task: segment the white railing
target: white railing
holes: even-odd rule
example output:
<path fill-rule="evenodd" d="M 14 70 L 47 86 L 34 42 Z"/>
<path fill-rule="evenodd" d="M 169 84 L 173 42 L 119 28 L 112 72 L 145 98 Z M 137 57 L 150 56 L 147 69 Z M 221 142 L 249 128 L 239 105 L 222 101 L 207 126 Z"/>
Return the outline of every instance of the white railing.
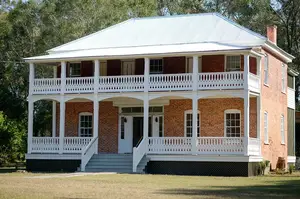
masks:
<path fill-rule="evenodd" d="M 150 75 L 149 78 L 150 78 L 149 83 L 149 91 L 160 91 L 179 90 L 191 90 L 192 88 L 192 74 L 190 73 L 184 73 L 182 74 L 164 74 Z"/>
<path fill-rule="evenodd" d="M 218 89 L 239 89 L 243 88 L 244 83 L 243 76 L 243 72 L 223 72 L 221 73 L 199 73 L 198 76 L 198 88 L 199 90 Z"/>
<path fill-rule="evenodd" d="M 200 154 L 243 154 L 244 152 L 244 145 L 243 138 L 237 138 L 229 137 L 231 138 L 225 137 L 200 137 L 198 138 L 197 149 L 197 153 Z"/>
<path fill-rule="evenodd" d="M 35 153 L 58 153 L 59 151 L 59 138 L 57 137 L 33 137 L 32 140 L 32 146 L 31 144 L 32 151 L 30 152 Z"/>
<path fill-rule="evenodd" d="M 148 151 L 148 147 L 147 142 L 148 144 L 148 140 L 147 138 L 143 138 L 141 142 L 139 143 L 138 147 L 134 147 L 133 150 L 133 172 L 136 172 L 137 170 L 138 165 L 144 156 L 147 152 Z"/>
<path fill-rule="evenodd" d="M 90 137 L 65 137 L 64 139 L 63 148 L 63 152 L 66 153 L 81 153 L 84 148 L 91 142 L 92 138 Z"/>
<path fill-rule="evenodd" d="M 253 155 L 258 156 L 260 155 L 260 148 L 261 146 L 260 139 L 256 138 L 249 138 L 248 143 L 248 149 L 249 155 Z"/>
<path fill-rule="evenodd" d="M 190 154 L 192 150 L 192 145 L 191 141 L 192 141 L 190 137 L 151 137 L 149 138 L 148 147 L 148 153 L 151 154 Z"/>
<path fill-rule="evenodd" d="M 255 75 L 256 74 L 249 73 L 249 89 L 256 92 L 259 92 L 260 86 L 260 80 L 259 76 Z"/>
<path fill-rule="evenodd" d="M 48 93 L 50 94 L 59 93 L 61 89 L 61 79 L 59 78 L 46 78 L 42 79 L 34 79 L 34 81 L 32 91 L 35 94 L 41 94 Z"/>
<path fill-rule="evenodd" d="M 143 91 L 144 89 L 144 76 L 142 75 L 134 75 L 130 76 L 107 76 L 103 77 L 103 76 L 99 78 L 99 92 L 118 92 L 139 91 Z"/>
<path fill-rule="evenodd" d="M 94 77 L 79 77 L 77 78 L 66 78 L 66 93 L 82 93 L 93 92 L 94 90 Z"/>
<path fill-rule="evenodd" d="M 81 171 L 85 171 L 85 168 L 87 164 L 91 158 L 97 151 L 97 147 L 98 137 L 96 137 L 92 139 L 86 147 L 82 150 L 81 157 Z"/>

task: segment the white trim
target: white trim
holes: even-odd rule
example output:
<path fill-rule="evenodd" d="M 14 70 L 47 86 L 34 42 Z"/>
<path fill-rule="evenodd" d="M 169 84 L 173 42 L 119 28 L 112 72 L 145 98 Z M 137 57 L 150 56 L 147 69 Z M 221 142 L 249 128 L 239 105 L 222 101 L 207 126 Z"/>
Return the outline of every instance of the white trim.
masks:
<path fill-rule="evenodd" d="M 121 62 L 121 77 L 122 75 L 126 76 L 135 75 L 136 68 L 135 64 L 135 60 L 133 59 L 122 59 Z M 133 65 L 133 69 L 132 70 L 133 74 L 124 74 L 124 64 L 125 62 L 130 63 L 134 64 Z"/>
<path fill-rule="evenodd" d="M 164 72 L 164 58 L 162 57 L 160 58 L 150 58 L 149 61 L 149 74 L 163 74 Z M 161 60 L 162 62 L 162 71 L 160 72 L 153 72 L 155 73 L 151 72 L 151 61 L 153 61 L 154 60 Z"/>
<path fill-rule="evenodd" d="M 224 59 L 224 72 L 235 72 L 233 71 L 227 71 L 227 57 L 231 57 L 238 56 L 240 57 L 239 62 L 240 60 L 240 70 L 237 71 L 241 71 L 242 67 L 242 63 L 241 58 L 242 60 L 242 55 L 238 54 L 234 55 L 231 55 L 225 54 Z"/>
<path fill-rule="evenodd" d="M 39 153 L 41 154 L 27 154 L 29 153 L 25 154 L 25 159 L 37 159 L 54 160 L 81 160 L 81 154 L 45 154 Z"/>
<path fill-rule="evenodd" d="M 292 61 L 295 57 L 291 55 L 284 51 L 274 44 L 271 43 L 273 42 L 268 41 L 267 40 L 263 46 L 264 47 L 272 52 L 276 55 L 283 59 L 285 59 L 283 60 L 289 63 L 292 62 Z"/>
<path fill-rule="evenodd" d="M 281 89 L 282 93 L 286 94 L 287 90 L 287 74 L 285 69 L 285 65 L 286 64 L 282 63 L 281 72 L 281 87 L 282 87 Z"/>
<path fill-rule="evenodd" d="M 281 114 L 280 119 L 280 128 L 281 140 L 281 144 L 284 145 L 285 143 L 285 130 L 284 126 L 285 122 L 285 118 L 283 114 Z"/>
<path fill-rule="evenodd" d="M 268 125 L 268 119 L 269 121 L 268 112 L 266 111 L 264 111 L 264 121 L 263 119 L 264 123 L 263 127 L 264 131 L 264 144 L 269 144 L 269 134 L 268 130 L 269 132 Z"/>
<path fill-rule="evenodd" d="M 264 85 L 269 87 L 269 64 L 270 60 L 269 59 L 269 55 L 267 54 L 265 54 L 264 59 L 264 74 L 263 79 L 264 77 L 263 81 Z"/>
<path fill-rule="evenodd" d="M 82 65 L 83 64 L 79 61 L 72 61 L 67 63 L 67 68 L 69 76 L 70 77 L 81 77 Z M 78 75 L 71 75 L 71 64 L 79 64 L 80 66 L 80 74 Z"/>
<path fill-rule="evenodd" d="M 237 113 L 241 114 L 240 115 L 240 137 L 242 137 L 241 124 L 242 118 L 241 111 L 237 109 L 228 109 L 224 111 L 224 119 L 223 117 L 224 125 L 224 137 L 227 137 L 226 132 L 226 126 L 227 128 L 226 121 L 226 114 L 229 114 L 234 113 L 232 114 Z"/>
<path fill-rule="evenodd" d="M 78 134 L 77 132 L 78 137 L 82 137 L 80 134 L 81 130 L 80 132 L 81 126 L 81 119 L 80 121 L 82 115 L 83 116 L 92 116 L 92 136 L 90 137 L 93 137 L 93 113 L 89 112 L 80 112 L 78 115 L 79 119 L 78 120 Z"/>
<path fill-rule="evenodd" d="M 187 128 L 186 124 L 187 114 L 193 114 L 193 112 L 191 109 L 189 110 L 184 111 L 184 137 L 188 137 L 186 135 L 187 132 L 186 131 L 186 126 Z M 198 126 L 199 130 L 199 138 L 201 134 L 201 117 L 200 112 L 198 109 L 197 113 L 199 116 L 199 128 Z M 193 133 L 193 130 L 192 131 Z"/>
<path fill-rule="evenodd" d="M 246 156 L 240 155 L 242 156 L 232 155 L 185 155 L 147 155 L 147 158 L 149 158 L 151 162 L 152 161 L 174 161 L 178 162 L 185 161 L 206 162 L 259 162 L 263 160 L 263 157 L 259 156 Z"/>

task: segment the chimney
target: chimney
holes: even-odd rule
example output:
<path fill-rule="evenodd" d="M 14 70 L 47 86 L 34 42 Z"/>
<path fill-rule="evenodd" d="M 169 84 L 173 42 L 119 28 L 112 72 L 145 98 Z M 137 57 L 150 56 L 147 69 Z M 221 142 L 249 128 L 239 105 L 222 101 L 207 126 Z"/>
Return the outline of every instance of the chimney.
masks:
<path fill-rule="evenodd" d="M 270 25 L 272 26 L 267 26 L 267 36 L 268 40 L 269 40 L 275 44 L 276 46 L 277 44 L 277 26 L 275 25 Z"/>

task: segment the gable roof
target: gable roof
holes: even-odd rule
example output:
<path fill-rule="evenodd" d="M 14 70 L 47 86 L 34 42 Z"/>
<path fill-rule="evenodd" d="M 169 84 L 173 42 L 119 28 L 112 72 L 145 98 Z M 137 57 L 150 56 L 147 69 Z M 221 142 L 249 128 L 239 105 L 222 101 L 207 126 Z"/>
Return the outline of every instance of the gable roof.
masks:
<path fill-rule="evenodd" d="M 266 38 L 233 22 L 217 13 L 205 13 L 203 14 L 179 15 L 175 16 L 157 17 L 135 18 L 123 22 L 84 37 L 65 44 L 49 50 L 48 53 L 58 52 L 62 52 L 79 50 L 111 48 L 147 46 L 169 45 L 180 44 L 207 43 L 214 43 L 227 44 L 239 46 L 254 46 L 260 45 L 266 41 Z"/>

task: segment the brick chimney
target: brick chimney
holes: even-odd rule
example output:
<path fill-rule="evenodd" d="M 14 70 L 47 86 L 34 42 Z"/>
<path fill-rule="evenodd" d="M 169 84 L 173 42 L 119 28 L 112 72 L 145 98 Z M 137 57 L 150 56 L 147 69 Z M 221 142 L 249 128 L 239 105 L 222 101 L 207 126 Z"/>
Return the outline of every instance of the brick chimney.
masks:
<path fill-rule="evenodd" d="M 275 44 L 277 45 L 277 26 L 275 25 L 270 25 L 272 26 L 267 26 L 267 36 L 268 40 L 269 40 Z"/>

